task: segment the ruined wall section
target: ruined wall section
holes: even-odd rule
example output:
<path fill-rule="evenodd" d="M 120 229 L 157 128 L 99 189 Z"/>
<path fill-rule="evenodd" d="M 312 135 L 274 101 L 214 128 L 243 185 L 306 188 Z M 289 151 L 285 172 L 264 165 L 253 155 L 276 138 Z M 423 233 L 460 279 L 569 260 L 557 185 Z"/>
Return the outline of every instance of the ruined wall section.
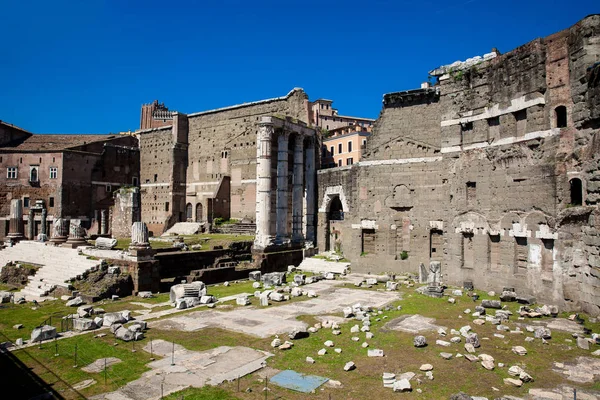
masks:
<path fill-rule="evenodd" d="M 464 69 L 453 70 L 439 77 L 441 95 L 442 131 L 442 147 L 454 151 L 459 151 L 475 145 L 514 138 L 522 138 L 531 133 L 550 129 L 548 115 L 544 110 L 546 86 L 546 47 L 540 38 L 510 52 Z"/>
<path fill-rule="evenodd" d="M 436 95 L 424 98 L 408 101 L 401 105 L 394 102 L 384 108 L 374 126 L 372 135 L 367 142 L 366 150 L 362 160 L 379 160 L 397 158 L 409 158 L 425 156 L 431 156 L 438 153 L 441 145 L 440 126 L 440 105 Z"/>
<path fill-rule="evenodd" d="M 174 189 L 171 181 L 174 167 L 172 152 L 174 145 L 172 127 L 164 127 L 139 132 L 140 154 L 141 169 L 140 173 L 142 210 L 142 221 L 146 223 L 149 230 L 155 235 L 161 235 L 172 214 L 173 197 L 171 193 Z"/>
<path fill-rule="evenodd" d="M 568 42 L 569 50 L 569 67 L 571 71 L 570 86 L 573 104 L 573 114 L 572 118 L 574 125 L 578 128 L 598 128 L 600 124 L 598 120 L 600 116 L 600 91 L 598 81 L 599 68 L 597 63 L 600 62 L 600 15 L 592 15 L 579 22 L 569 30 Z"/>
<path fill-rule="evenodd" d="M 199 207 L 202 211 L 202 217 L 205 221 L 210 214 L 208 199 L 215 197 L 220 180 L 229 175 L 231 186 L 229 204 L 231 218 L 254 220 L 256 207 L 256 145 L 257 123 L 262 116 L 272 116 L 288 117 L 308 122 L 308 97 L 301 89 L 295 89 L 283 98 L 279 98 L 193 114 L 189 115 L 189 166 L 187 170 L 187 190 L 186 203 L 191 204 L 194 213 Z"/>

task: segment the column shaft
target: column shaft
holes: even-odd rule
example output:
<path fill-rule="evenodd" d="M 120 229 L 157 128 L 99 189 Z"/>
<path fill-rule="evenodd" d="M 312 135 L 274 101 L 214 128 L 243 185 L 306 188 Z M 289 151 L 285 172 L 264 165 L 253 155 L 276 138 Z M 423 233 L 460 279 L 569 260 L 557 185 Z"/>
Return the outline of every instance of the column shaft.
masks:
<path fill-rule="evenodd" d="M 306 153 L 306 174 L 305 178 L 306 184 L 306 241 L 316 244 L 315 231 L 315 208 L 316 186 L 315 144 L 316 142 L 314 138 L 310 138 Z"/>
<path fill-rule="evenodd" d="M 301 242 L 303 239 L 303 225 L 303 197 L 304 175 L 304 156 L 303 152 L 304 148 L 304 143 L 302 135 L 297 135 L 295 140 L 294 153 L 293 185 L 292 194 L 292 240 L 295 242 Z"/>
<path fill-rule="evenodd" d="M 276 234 L 278 242 L 283 242 L 288 236 L 287 219 L 288 221 L 288 195 L 289 191 L 288 184 L 288 146 L 289 132 L 283 131 L 278 135 L 278 152 L 277 175 L 277 194 L 276 209 L 277 213 L 276 220 Z"/>
<path fill-rule="evenodd" d="M 272 124 L 260 124 L 258 129 L 257 152 L 257 167 L 256 206 L 256 233 L 254 246 L 259 249 L 263 249 L 269 245 L 271 241 L 271 234 L 270 230 L 271 222 L 271 194 L 272 190 L 271 179 L 271 146 L 274 128 Z"/>
<path fill-rule="evenodd" d="M 19 240 L 24 238 L 23 220 L 23 216 L 22 199 L 12 199 L 10 205 L 10 211 L 9 232 L 8 237 L 14 240 Z"/>
<path fill-rule="evenodd" d="M 107 214 L 108 214 L 106 209 L 102 209 L 100 212 L 100 232 L 102 235 L 106 235 L 108 233 L 107 224 Z"/>
<path fill-rule="evenodd" d="M 45 208 L 43 208 L 41 214 L 41 231 L 40 233 L 44 235 L 47 235 L 47 209 Z"/>
<path fill-rule="evenodd" d="M 35 211 L 30 208 L 28 216 L 28 236 L 29 240 L 35 240 L 35 216 L 34 212 Z"/>

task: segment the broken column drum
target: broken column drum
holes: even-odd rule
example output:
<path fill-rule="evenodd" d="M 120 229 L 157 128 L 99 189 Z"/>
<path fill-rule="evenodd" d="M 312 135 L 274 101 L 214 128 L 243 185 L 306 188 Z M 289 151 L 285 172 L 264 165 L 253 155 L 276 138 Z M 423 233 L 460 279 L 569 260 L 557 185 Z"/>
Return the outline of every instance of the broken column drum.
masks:
<path fill-rule="evenodd" d="M 23 226 L 22 201 L 21 199 L 12 199 L 10 206 L 10 214 L 9 231 L 8 238 L 15 242 L 24 238 Z"/>
<path fill-rule="evenodd" d="M 62 218 L 58 218 L 53 221 L 53 223 L 50 241 L 54 243 L 63 243 L 67 240 L 69 223 L 66 219 Z"/>
<path fill-rule="evenodd" d="M 132 224 L 131 243 L 131 247 L 144 248 L 150 248 L 149 239 L 149 234 L 147 226 L 144 222 L 135 222 Z"/>
<path fill-rule="evenodd" d="M 74 248 L 87 244 L 86 239 L 85 241 L 86 232 L 81 223 L 82 221 L 79 219 L 71 219 L 69 222 L 69 236 L 63 246 Z"/>

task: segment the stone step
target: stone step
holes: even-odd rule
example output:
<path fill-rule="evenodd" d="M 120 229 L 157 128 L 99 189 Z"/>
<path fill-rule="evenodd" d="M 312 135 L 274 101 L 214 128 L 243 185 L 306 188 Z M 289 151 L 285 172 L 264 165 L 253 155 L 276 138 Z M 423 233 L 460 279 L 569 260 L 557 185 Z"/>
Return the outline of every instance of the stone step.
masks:
<path fill-rule="evenodd" d="M 204 223 L 188 222 L 179 222 L 174 225 L 165 232 L 160 236 L 183 235 L 192 235 L 200 232 Z"/>
<path fill-rule="evenodd" d="M 11 261 L 35 264 L 41 266 L 33 277 L 29 277 L 29 282 L 22 292 L 28 296 L 38 297 L 45 296 L 50 289 L 56 286 L 68 287 L 66 282 L 100 265 L 101 261 L 93 260 L 89 260 L 79 254 L 77 250 L 59 247 L 49 246 L 36 242 L 28 241 L 23 241 L 12 247 L 4 249 L 0 251 L 0 267 Z"/>
<path fill-rule="evenodd" d="M 331 272 L 339 274 L 344 274 L 349 272 L 350 262 L 337 262 L 329 261 L 319 258 L 308 257 L 304 259 L 298 267 L 299 270 L 309 272 L 316 273 L 327 272 Z"/>

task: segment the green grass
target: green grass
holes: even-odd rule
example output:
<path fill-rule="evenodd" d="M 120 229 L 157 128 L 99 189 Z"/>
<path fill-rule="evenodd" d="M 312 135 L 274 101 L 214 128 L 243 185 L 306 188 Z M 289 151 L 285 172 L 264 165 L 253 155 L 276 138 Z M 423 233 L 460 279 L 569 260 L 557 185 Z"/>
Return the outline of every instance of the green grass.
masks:
<path fill-rule="evenodd" d="M 254 289 L 252 285 L 254 281 L 246 281 L 239 283 L 231 282 L 229 286 L 225 286 L 222 284 L 215 285 L 211 285 L 207 286 L 207 293 L 216 297 L 217 299 L 237 294 L 246 292 L 252 294 L 258 289 Z"/>
<path fill-rule="evenodd" d="M 315 394 L 306 395 L 269 385 L 268 398 L 303 399 L 309 398 L 357 399 L 374 398 L 389 398 L 396 395 L 381 386 L 382 372 L 402 373 L 412 371 L 418 375 L 411 381 L 414 389 L 422 389 L 419 399 L 442 399 L 461 391 L 477 396 L 492 398 L 502 395 L 525 396 L 530 388 L 552 388 L 565 383 L 572 386 L 600 390 L 600 384 L 574 384 L 552 370 L 553 361 L 572 362 L 579 356 L 586 356 L 598 346 L 592 346 L 589 352 L 579 349 L 569 333 L 554 330 L 547 346 L 538 340 L 526 343 L 524 339 L 532 333 L 516 334 L 504 333 L 505 339 L 494 338 L 496 327 L 488 323 L 481 326 L 472 324 L 473 316 L 462 312 L 468 307 L 473 311 L 480 301 L 474 302 L 467 296 L 456 297 L 456 304 L 447 303 L 447 298 L 431 298 L 416 293 L 413 288 L 401 288 L 403 299 L 392 303 L 392 309 L 372 316 L 371 330 L 375 337 L 366 341 L 364 333 L 351 334 L 349 328 L 360 321 L 351 318 L 341 325 L 342 335 L 332 335 L 331 329 L 323 329 L 305 339 L 295 341 L 294 347 L 287 351 L 270 348 L 271 337 L 263 339 L 221 329 L 209 328 L 194 332 L 148 329 L 145 340 L 135 343 L 138 352 L 131 353 L 131 344 L 120 342 L 115 348 L 112 336 L 94 340 L 93 333 L 58 341 L 60 357 L 54 357 L 54 343 L 44 343 L 41 350 L 36 346 L 26 350 L 40 362 L 36 362 L 21 349 L 14 354 L 49 382 L 54 382 L 41 365 L 49 367 L 71 385 L 92 377 L 99 383 L 81 392 L 86 396 L 114 390 L 126 382 L 138 378 L 145 370 L 150 356 L 140 349 L 149 340 L 161 339 L 179 344 L 190 350 L 202 351 L 221 346 L 246 346 L 275 354 L 267 362 L 268 366 L 277 370 L 292 369 L 302 373 L 318 375 L 341 381 L 344 388 L 338 389 L 324 387 Z M 429 344 L 426 348 L 414 348 L 413 343 L 414 334 L 386 329 L 385 324 L 398 316 L 419 314 L 436 319 L 435 324 L 448 327 L 448 336 L 442 339 L 450 341 L 450 330 L 469 325 L 478 333 L 481 345 L 477 352 L 489 354 L 507 366 L 486 372 L 479 363 L 471 363 L 464 359 L 443 360 L 438 354 L 443 351 L 465 354 L 463 341 L 448 348 L 435 345 L 436 339 L 441 338 L 435 331 L 423 332 Z M 217 387 L 190 388 L 167 397 L 178 400 L 182 395 L 187 399 L 263 399 L 264 379 L 255 373 L 240 379 L 238 390 L 238 381 L 225 383 Z M 31 305 L 5 305 L 0 310 L 0 328 L 4 333 L 27 338 L 26 330 L 15 331 L 11 326 L 16 322 L 26 323 L 27 330 L 53 312 L 73 312 L 75 308 L 66 308 L 59 302 L 46 302 L 37 310 L 31 310 Z M 103 374 L 88 374 L 73 367 L 73 356 L 75 343 L 86 363 L 102 357 L 117 357 L 125 361 L 109 368 L 109 381 L 105 387 Z M 519 364 L 536 379 L 534 383 L 525 383 L 522 388 L 507 387 L 503 382 L 509 366 Z M 168 300 L 168 293 L 163 293 L 154 298 L 148 299 L 129 297 L 99 305 L 106 310 L 134 309 L 130 301 L 157 304 Z M 252 282 L 244 281 L 226 286 L 208 286 L 208 293 L 220 298 L 243 292 L 253 293 Z M 538 319 L 517 320 L 517 311 L 520 305 L 516 303 L 505 303 L 514 314 L 507 324 L 512 328 L 521 323 L 521 330 Z M 344 351 L 339 355 L 330 348 L 324 357 L 316 354 L 326 340 L 331 340 Z M 368 358 L 366 349 L 360 346 L 365 341 L 369 343 L 369 349 L 377 348 L 385 350 L 385 358 Z M 418 368 L 423 363 L 432 363 L 435 380 L 429 381 Z M 510 349 L 516 345 L 523 345 L 528 351 L 527 356 L 516 356 Z M 355 371 L 345 372 L 342 367 L 348 361 L 354 361 L 358 367 Z M 591 323 L 585 315 L 585 326 L 596 332 L 600 331 L 600 323 Z M 300 320 L 312 325 L 316 322 L 315 316 L 300 316 Z M 230 303 L 225 307 L 217 306 L 221 312 L 239 307 Z M 184 311 L 178 316 L 189 312 L 203 312 L 206 308 L 200 307 Z M 306 355 L 316 359 L 316 364 L 306 364 Z M 480 300 L 489 298 L 486 292 L 478 292 Z M 360 290 L 381 290 L 385 285 L 379 284 L 370 289 Z M 307 297 L 303 296 L 290 301 L 306 301 Z M 271 308 L 291 303 L 273 303 Z M 357 343 L 350 339 L 357 335 L 360 339 Z M 492 387 L 500 388 L 500 392 L 492 391 Z"/>
<path fill-rule="evenodd" d="M 88 379 L 95 379 L 98 383 L 80 391 L 86 397 L 105 392 L 113 391 L 131 381 L 139 378 L 141 374 L 150 369 L 146 365 L 150 360 L 150 355 L 140 349 L 149 339 L 135 342 L 135 347 L 140 351 L 132 352 L 132 345 L 124 342 L 114 346 L 114 338 L 109 335 L 103 338 L 94 338 L 91 334 L 87 334 L 54 342 L 47 342 L 42 344 L 41 349 L 37 346 L 14 351 L 13 354 L 35 370 L 40 375 L 46 374 L 50 380 L 45 367 L 50 367 L 60 378 L 71 386 Z M 81 368 L 101 358 L 114 357 L 119 358 L 123 362 L 107 367 L 106 384 L 104 384 L 104 372 L 96 373 L 85 373 Z M 61 393 L 67 398 L 71 398 L 72 392 Z M 77 346 L 77 358 L 75 358 L 75 350 Z M 77 362 L 77 368 L 73 367 Z"/>
<path fill-rule="evenodd" d="M 249 241 L 254 240 L 254 236 L 250 235 L 220 234 L 197 234 L 193 235 L 182 235 L 178 237 L 183 238 L 185 244 L 189 247 L 196 244 L 202 244 L 202 251 L 212 250 L 216 246 L 223 246 L 223 248 L 227 248 L 232 242 Z M 151 248 L 158 249 L 172 248 L 172 243 L 174 242 L 168 241 L 150 240 Z M 129 246 L 131 242 L 131 238 L 119 238 L 115 249 L 126 250 Z"/>
<path fill-rule="evenodd" d="M 230 394 L 225 390 L 218 387 L 208 386 L 200 388 L 190 388 L 177 392 L 165 397 L 166 400 L 181 400 L 182 398 L 188 400 L 236 400 L 240 397 L 236 397 Z"/>
<path fill-rule="evenodd" d="M 34 307 L 32 303 L 27 303 L 22 305 L 11 303 L 2 304 L 0 308 L 0 332 L 12 341 L 18 338 L 29 339 L 33 329 L 41 324 L 52 316 L 52 326 L 55 326 L 60 332 L 60 318 L 66 315 L 76 312 L 76 308 L 70 307 L 66 307 L 62 301 L 46 301 L 38 304 L 40 305 L 33 311 Z M 22 324 L 24 328 L 17 330 L 12 327 L 17 324 Z"/>

